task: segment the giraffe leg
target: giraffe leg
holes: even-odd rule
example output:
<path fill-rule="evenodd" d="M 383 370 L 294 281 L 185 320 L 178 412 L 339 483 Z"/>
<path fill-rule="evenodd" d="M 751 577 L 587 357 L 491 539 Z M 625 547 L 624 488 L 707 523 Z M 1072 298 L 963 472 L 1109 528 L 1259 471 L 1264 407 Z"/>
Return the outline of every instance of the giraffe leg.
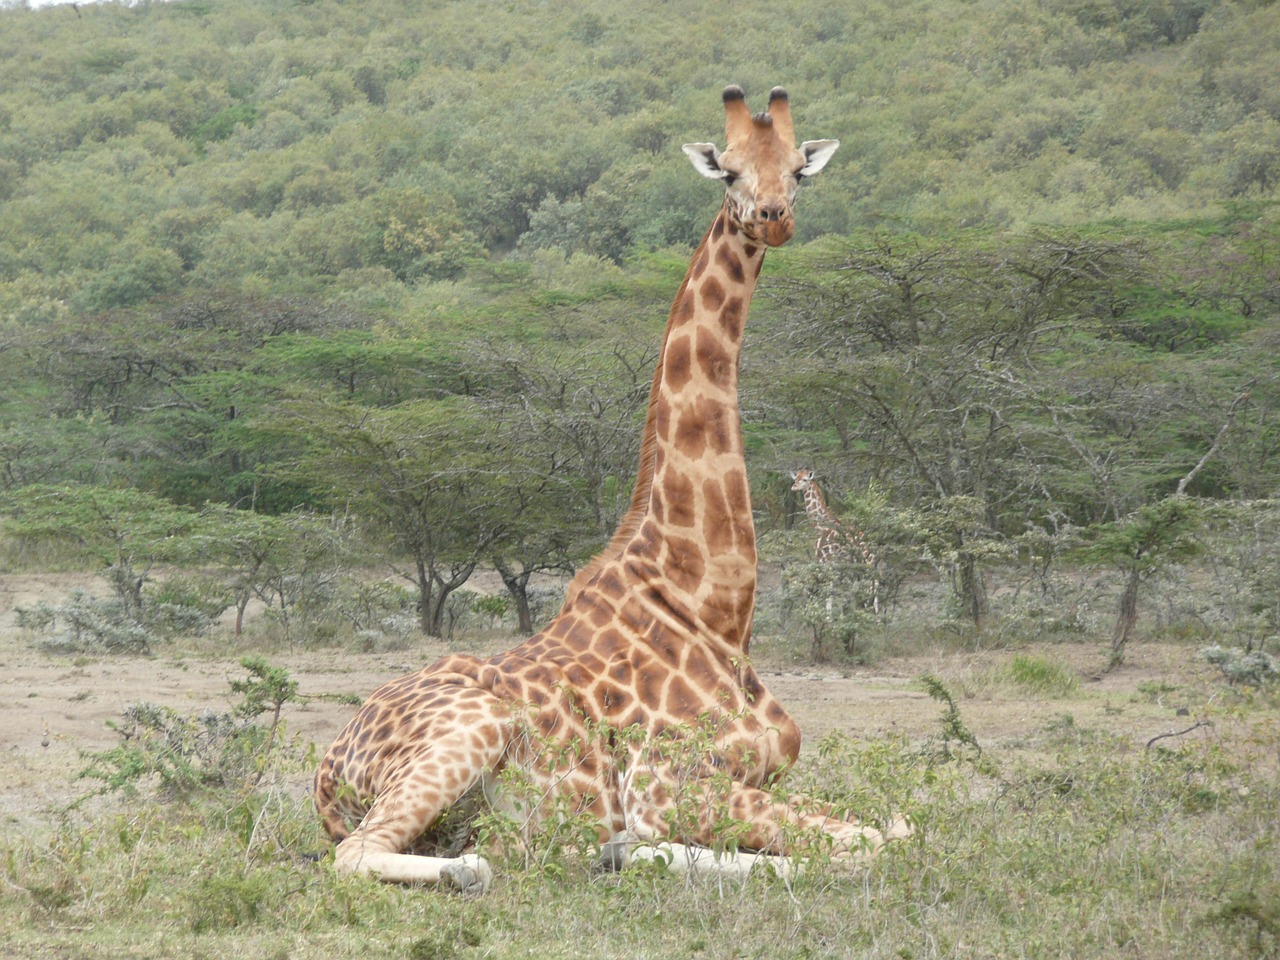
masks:
<path fill-rule="evenodd" d="M 910 836 L 910 824 L 898 817 L 883 831 L 855 821 L 835 818 L 829 805 L 798 796 L 779 804 L 767 791 L 733 782 L 725 796 L 714 797 L 717 788 L 686 783 L 681 795 L 698 797 L 699 811 L 692 845 L 669 841 L 669 815 L 676 804 L 664 781 L 648 780 L 642 789 L 631 786 L 626 799 L 629 831 L 616 835 L 602 847 L 599 864 L 603 869 L 619 870 L 636 861 L 663 860 L 672 872 L 742 877 L 754 870 L 767 869 L 782 877 L 794 876 L 804 865 L 793 857 L 804 850 L 793 841 L 804 834 L 829 837 L 831 855 L 841 858 L 872 858 L 886 842 Z M 741 825 L 735 840 L 739 852 L 713 851 L 716 820 L 713 811 L 727 803 L 729 816 Z"/>
<path fill-rule="evenodd" d="M 362 851 L 344 856 L 343 848 L 349 841 L 339 845 L 337 865 L 339 872 L 359 872 L 372 874 L 381 880 L 395 883 L 444 884 L 467 894 L 484 893 L 492 882 L 492 871 L 485 858 L 474 854 L 465 854 L 456 858 L 433 857 L 378 851 Z"/>
<path fill-rule="evenodd" d="M 385 882 L 447 884 L 466 892 L 484 892 L 493 876 L 485 859 L 474 854 L 457 857 L 433 857 L 403 853 L 450 807 L 454 805 L 500 762 L 507 746 L 505 727 L 495 718 L 427 739 L 386 774 L 387 783 L 378 792 L 356 828 L 337 844 L 334 866 L 339 873 L 372 873 Z"/>
<path fill-rule="evenodd" d="M 617 834 L 603 847 L 599 863 L 602 868 L 611 871 L 620 870 L 638 862 L 662 862 L 671 873 L 734 879 L 744 879 L 753 872 L 768 871 L 781 878 L 791 878 L 798 875 L 803 865 L 786 856 L 740 851 L 718 851 L 708 847 L 668 841 L 640 841 L 634 834 Z"/>

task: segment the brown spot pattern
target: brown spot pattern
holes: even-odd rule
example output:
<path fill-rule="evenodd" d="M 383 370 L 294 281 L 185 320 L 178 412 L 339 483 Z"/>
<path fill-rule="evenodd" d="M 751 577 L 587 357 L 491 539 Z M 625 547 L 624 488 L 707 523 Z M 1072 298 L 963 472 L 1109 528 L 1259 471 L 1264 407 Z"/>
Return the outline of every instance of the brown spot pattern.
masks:
<path fill-rule="evenodd" d="M 696 460 L 702 456 L 706 447 L 706 423 L 701 402 L 681 413 L 677 422 L 674 440 L 676 446 L 685 456 Z"/>
<path fill-rule="evenodd" d="M 714 277 L 709 277 L 702 283 L 700 296 L 702 306 L 709 311 L 716 312 L 725 301 L 726 293 L 724 286 Z"/>
<path fill-rule="evenodd" d="M 720 313 L 720 322 L 726 336 L 736 344 L 741 339 L 743 330 L 743 300 L 739 297 L 730 297 L 725 303 Z"/>
<path fill-rule="evenodd" d="M 692 376 L 692 363 L 690 339 L 686 336 L 673 336 L 668 342 L 664 364 L 664 381 L 668 390 L 679 393 L 689 384 Z"/>
<path fill-rule="evenodd" d="M 701 532 L 710 554 L 714 555 L 728 551 L 735 545 L 735 529 L 729 509 L 728 502 L 718 482 L 708 479 L 703 483 L 703 493 L 704 507 Z"/>
<path fill-rule="evenodd" d="M 670 508 L 668 513 L 669 525 L 673 527 L 692 527 L 696 520 L 694 497 L 694 487 L 691 480 L 674 469 L 670 468 L 663 472 L 662 486 L 670 500 Z"/>
<path fill-rule="evenodd" d="M 691 270 L 690 275 L 693 280 L 699 279 L 708 265 L 709 261 L 708 251 L 706 245 L 702 245 L 695 256 L 693 266 Z"/>
<path fill-rule="evenodd" d="M 671 314 L 672 326 L 679 326 L 693 319 L 696 313 L 696 297 L 692 290 L 685 289 L 676 301 Z"/>
<path fill-rule="evenodd" d="M 733 282 L 740 284 L 745 281 L 745 275 L 741 260 L 728 244 L 717 248 L 716 257 L 716 262 L 726 271 Z"/>
<path fill-rule="evenodd" d="M 706 329 L 700 329 L 697 333 L 696 356 L 704 377 L 715 386 L 723 390 L 731 386 L 733 382 L 733 361 L 729 353 L 721 343 L 719 339 Z"/>
<path fill-rule="evenodd" d="M 666 545 L 668 560 L 666 567 L 666 574 L 674 587 L 687 593 L 694 593 L 700 584 L 705 573 L 705 562 L 701 548 L 696 540 L 671 534 L 667 536 Z"/>

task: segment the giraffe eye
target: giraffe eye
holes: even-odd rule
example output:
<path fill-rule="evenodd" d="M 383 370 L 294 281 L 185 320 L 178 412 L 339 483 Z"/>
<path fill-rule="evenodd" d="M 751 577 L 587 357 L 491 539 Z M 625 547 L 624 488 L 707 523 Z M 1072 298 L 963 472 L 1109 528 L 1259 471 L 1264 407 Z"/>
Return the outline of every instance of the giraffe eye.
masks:
<path fill-rule="evenodd" d="M 723 177 L 726 187 L 731 187 L 736 181 L 738 177 L 726 171 Z"/>

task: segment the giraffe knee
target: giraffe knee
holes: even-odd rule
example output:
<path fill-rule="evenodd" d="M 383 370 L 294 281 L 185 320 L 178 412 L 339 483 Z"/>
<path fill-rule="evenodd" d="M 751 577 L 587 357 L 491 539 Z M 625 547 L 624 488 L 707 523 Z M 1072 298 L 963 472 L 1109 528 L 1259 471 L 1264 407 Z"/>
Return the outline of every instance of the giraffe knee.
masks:
<path fill-rule="evenodd" d="M 601 845 L 600 852 L 596 864 L 597 869 L 602 872 L 618 872 L 630 865 L 632 851 L 636 844 L 640 842 L 640 838 L 635 834 L 628 831 L 623 831 L 614 834 L 607 842 Z"/>
<path fill-rule="evenodd" d="M 365 838 L 358 834 L 352 834 L 337 844 L 334 855 L 334 869 L 340 875 L 349 875 L 370 871 L 369 855 L 381 851 L 369 844 Z"/>

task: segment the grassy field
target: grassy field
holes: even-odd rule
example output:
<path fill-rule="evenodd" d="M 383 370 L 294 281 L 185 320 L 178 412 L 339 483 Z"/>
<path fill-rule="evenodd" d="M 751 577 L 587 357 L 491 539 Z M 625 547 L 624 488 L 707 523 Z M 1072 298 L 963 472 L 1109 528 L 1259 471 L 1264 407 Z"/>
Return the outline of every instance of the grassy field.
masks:
<path fill-rule="evenodd" d="M 635 958 L 976 957 L 1265 957 L 1280 954 L 1280 880 L 1277 832 L 1280 701 L 1274 690 L 1232 686 L 1188 644 L 1135 643 L 1123 668 L 1098 676 L 1102 646 L 1045 644 L 982 652 L 942 649 L 840 670 L 798 663 L 787 644 L 762 636 L 755 651 L 766 681 L 800 719 L 807 743 L 793 786 L 852 806 L 870 820 L 905 811 L 919 829 L 867 867 L 820 861 L 791 883 L 760 877 L 745 883 L 692 882 L 652 869 L 598 876 L 571 829 L 554 833 L 519 858 L 499 859 L 495 887 L 481 899 L 335 877 L 306 792 L 315 757 L 376 682 L 441 653 L 442 645 L 378 656 L 316 650 L 267 657 L 297 682 L 302 699 L 284 703 L 282 731 L 235 759 L 225 752 L 195 773 L 222 776 L 218 786 L 182 782 L 161 762 L 170 786 L 122 760 L 120 735 L 104 725 L 129 703 L 147 699 L 170 708 L 168 731 L 244 700 L 228 683 L 246 676 L 240 653 L 172 652 L 150 659 L 43 656 L 8 626 L 0 634 L 1 745 L 6 772 L 0 802 L 7 828 L 0 843 L 0 956 L 72 958 L 551 957 Z M 75 778 L 94 758 L 128 788 L 85 798 L 101 781 Z M 269 726 L 269 712 L 254 722 L 259 735 Z"/>

